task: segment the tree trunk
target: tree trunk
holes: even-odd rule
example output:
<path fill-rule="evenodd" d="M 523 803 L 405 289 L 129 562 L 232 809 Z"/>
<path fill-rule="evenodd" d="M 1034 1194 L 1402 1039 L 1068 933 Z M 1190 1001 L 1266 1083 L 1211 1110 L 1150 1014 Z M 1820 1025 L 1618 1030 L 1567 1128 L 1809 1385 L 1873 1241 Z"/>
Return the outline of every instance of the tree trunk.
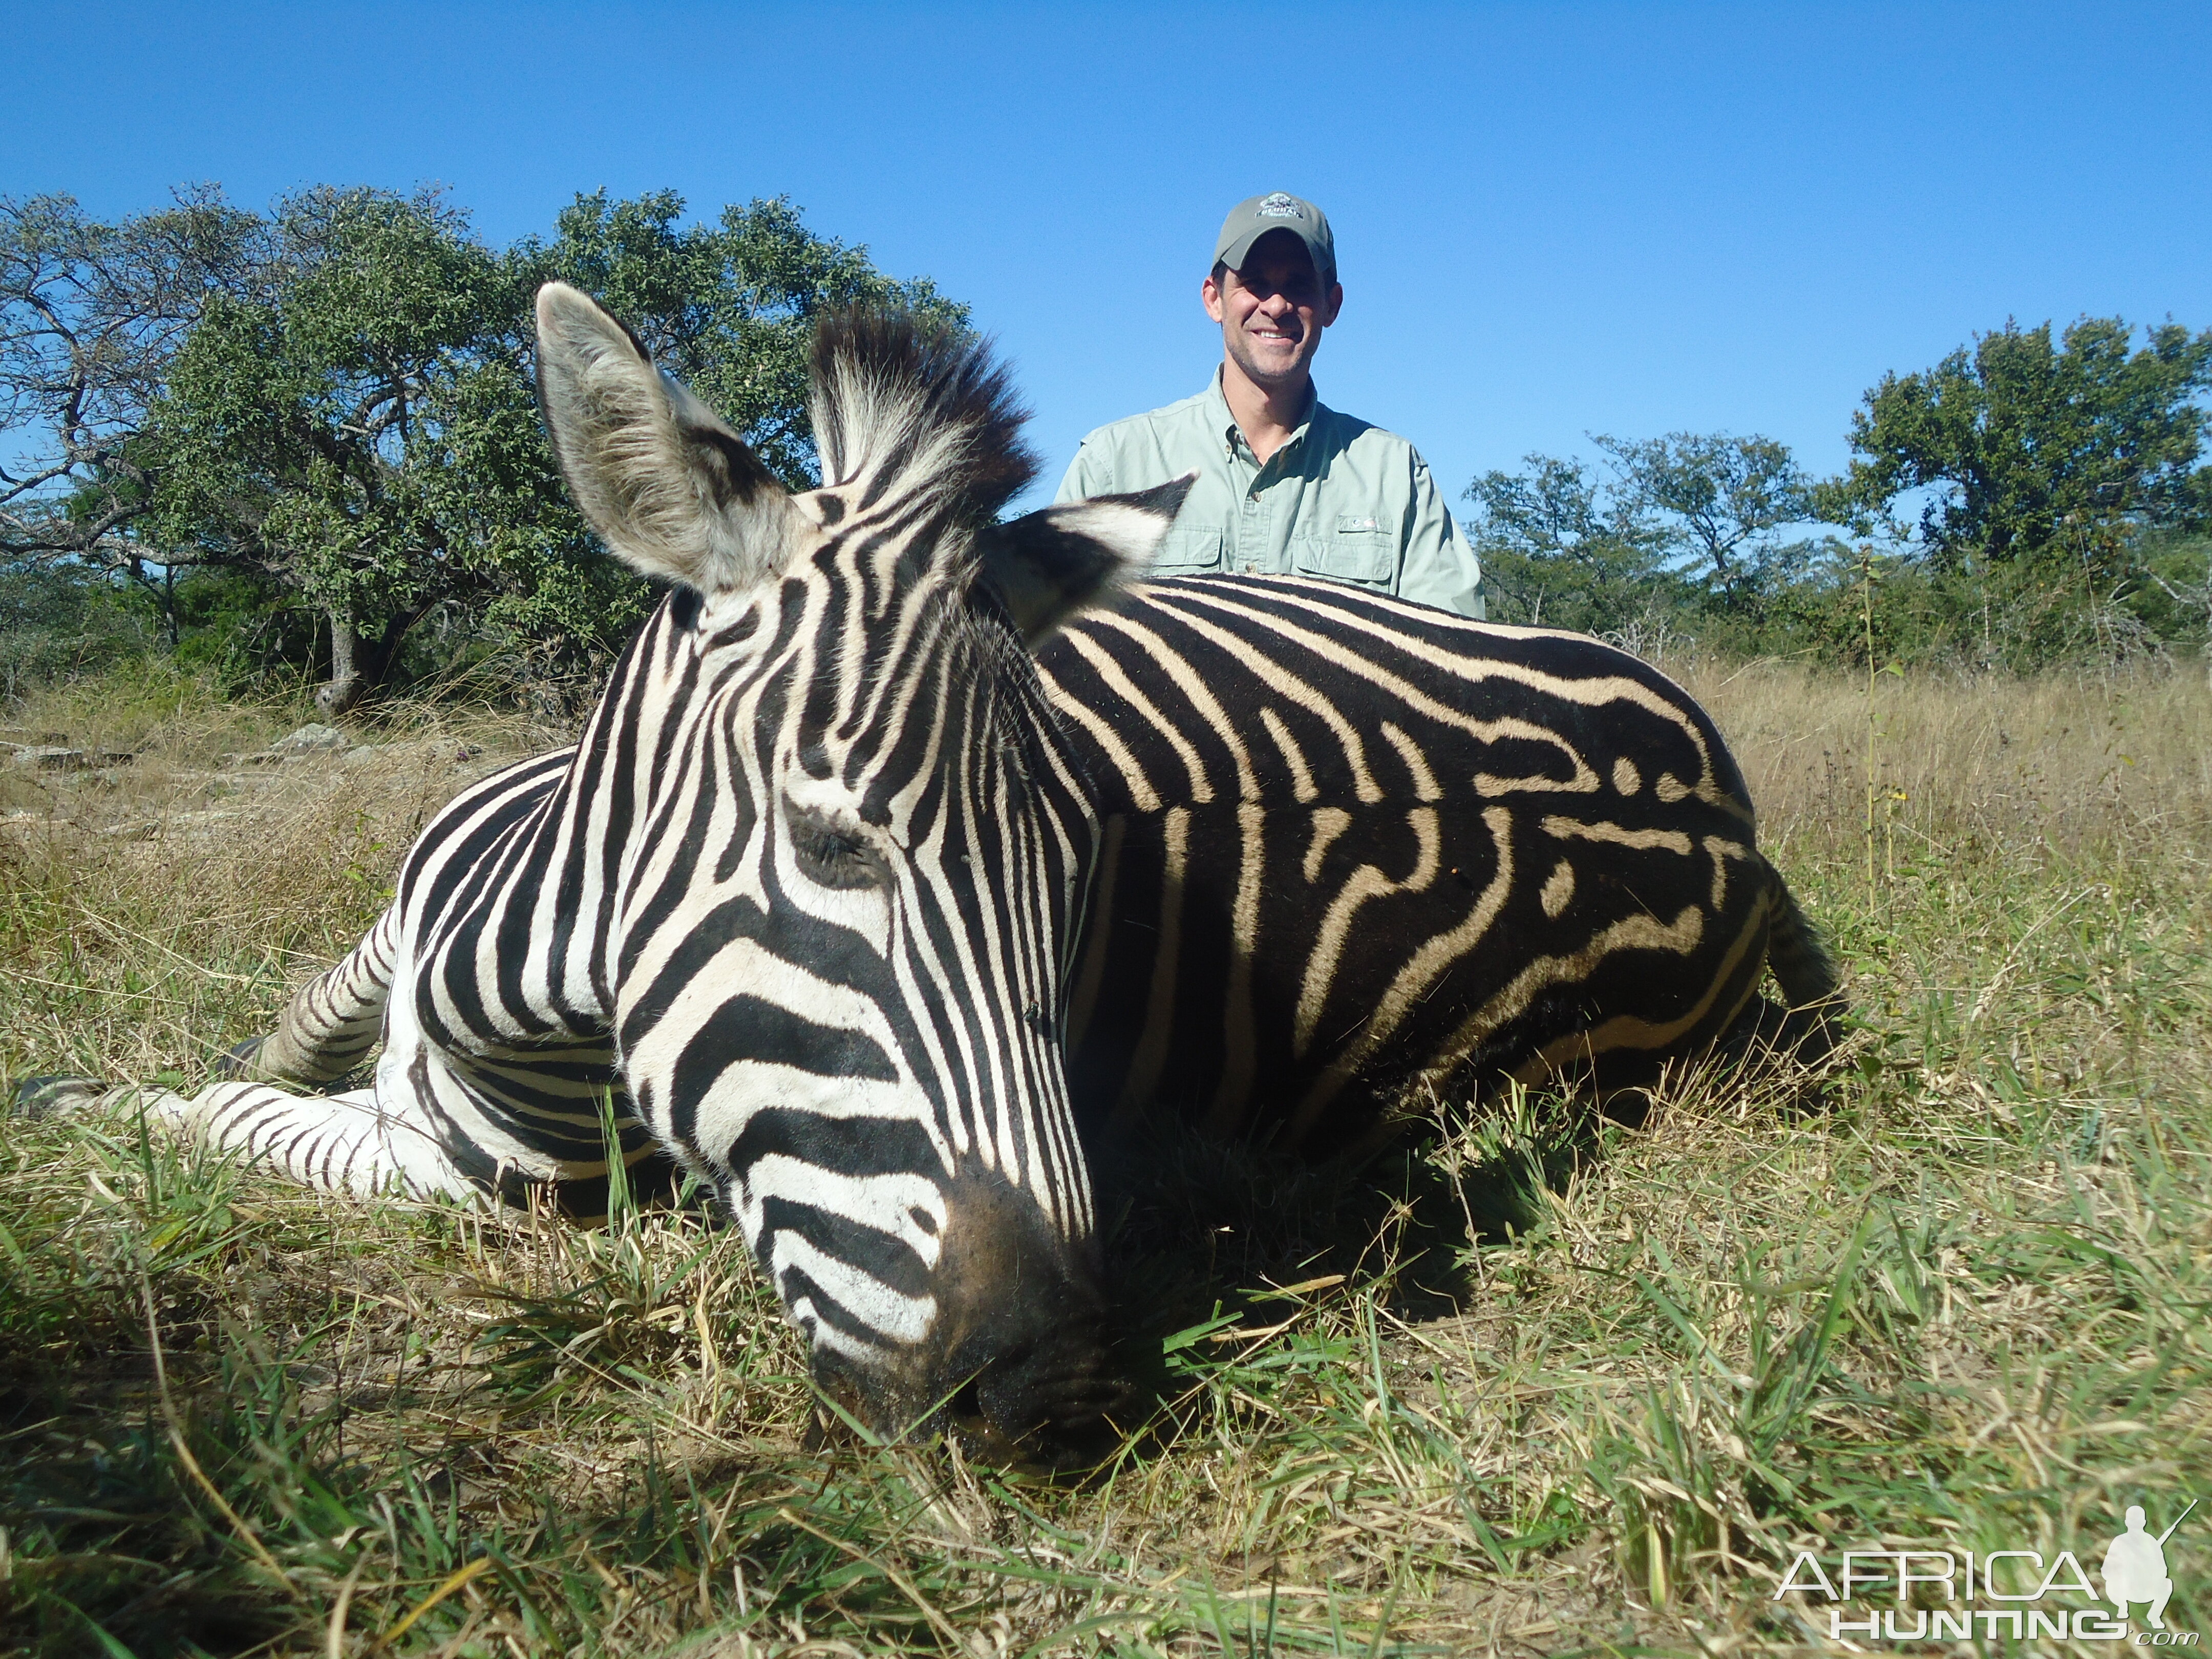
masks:
<path fill-rule="evenodd" d="M 164 562 L 158 564 L 163 574 L 158 584 L 147 572 L 147 562 L 134 556 L 127 557 L 120 567 L 123 573 L 145 590 L 158 606 L 162 641 L 173 654 L 180 641 L 180 625 L 176 607 L 176 565 Z"/>
<path fill-rule="evenodd" d="M 354 708 L 368 686 L 359 665 L 361 640 L 349 613 L 333 611 L 330 618 L 331 641 L 331 671 L 330 681 L 317 691 L 315 701 L 319 710 L 326 720 L 337 719 Z"/>
<path fill-rule="evenodd" d="M 432 601 L 425 600 L 407 614 L 387 620 L 379 637 L 372 640 L 363 635 L 349 613 L 333 612 L 330 617 L 332 640 L 331 680 L 316 693 L 316 705 L 325 720 L 335 720 L 355 708 L 366 696 L 381 687 L 409 633 L 432 608 Z"/>

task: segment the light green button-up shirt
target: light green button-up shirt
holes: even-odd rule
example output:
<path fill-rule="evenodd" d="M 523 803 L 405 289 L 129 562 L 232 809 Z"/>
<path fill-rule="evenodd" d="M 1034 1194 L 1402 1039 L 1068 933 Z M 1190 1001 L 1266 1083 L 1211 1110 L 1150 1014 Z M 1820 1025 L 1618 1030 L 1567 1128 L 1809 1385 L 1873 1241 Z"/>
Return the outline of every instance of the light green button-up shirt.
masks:
<path fill-rule="evenodd" d="M 1310 390 L 1305 417 L 1264 465 L 1260 464 L 1228 409 L 1218 368 L 1208 389 L 1190 398 L 1100 428 L 1085 437 L 1060 488 L 1060 502 L 1146 489 L 1196 470 L 1198 477 L 1152 568 L 1158 577 L 1226 573 L 1295 574 L 1339 580 L 1479 618 L 1485 615 L 1478 563 L 1446 507 L 1422 458 L 1404 438 L 1322 405 Z"/>

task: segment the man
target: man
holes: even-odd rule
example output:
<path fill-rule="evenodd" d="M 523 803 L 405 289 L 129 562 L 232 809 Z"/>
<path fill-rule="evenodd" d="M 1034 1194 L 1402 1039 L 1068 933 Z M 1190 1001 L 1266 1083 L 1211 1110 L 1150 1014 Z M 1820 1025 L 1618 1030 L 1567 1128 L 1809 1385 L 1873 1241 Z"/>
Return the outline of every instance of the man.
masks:
<path fill-rule="evenodd" d="M 2111 1542 L 2101 1566 L 2106 1597 L 2116 1607 L 2120 1619 L 2126 1620 L 2130 1602 L 2148 1603 L 2148 1623 L 2154 1629 L 2165 1629 L 2162 1614 L 2174 1589 L 2164 1558 L 2163 1543 L 2174 1529 L 2172 1526 L 2163 1536 L 2154 1538 L 2147 1533 L 2144 1509 L 2132 1505 L 2125 1510 L 2126 1531 Z"/>
<path fill-rule="evenodd" d="M 1225 219 L 1201 295 L 1207 314 L 1221 327 L 1224 356 L 1209 387 L 1195 397 L 1096 429 L 1085 438 L 1058 492 L 1060 502 L 1151 488 L 1195 471 L 1199 477 L 1151 572 L 1157 576 L 1232 573 L 1293 574 L 1337 580 L 1480 618 L 1485 614 L 1478 568 L 1419 454 L 1402 438 L 1319 404 L 1310 370 L 1324 331 L 1336 321 L 1343 301 L 1331 229 L 1318 207 L 1277 191 L 1243 201 Z"/>

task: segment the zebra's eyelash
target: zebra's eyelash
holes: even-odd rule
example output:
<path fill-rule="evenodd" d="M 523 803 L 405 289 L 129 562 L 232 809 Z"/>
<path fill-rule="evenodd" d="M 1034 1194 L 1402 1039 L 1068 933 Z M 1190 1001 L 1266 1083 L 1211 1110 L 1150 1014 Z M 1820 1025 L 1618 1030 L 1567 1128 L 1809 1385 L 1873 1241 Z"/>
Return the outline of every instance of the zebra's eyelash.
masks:
<path fill-rule="evenodd" d="M 803 872 L 821 885 L 837 890 L 885 887 L 889 883 L 889 872 L 882 858 L 856 830 L 841 826 L 826 816 L 811 809 L 787 805 L 786 817 L 796 860 Z"/>

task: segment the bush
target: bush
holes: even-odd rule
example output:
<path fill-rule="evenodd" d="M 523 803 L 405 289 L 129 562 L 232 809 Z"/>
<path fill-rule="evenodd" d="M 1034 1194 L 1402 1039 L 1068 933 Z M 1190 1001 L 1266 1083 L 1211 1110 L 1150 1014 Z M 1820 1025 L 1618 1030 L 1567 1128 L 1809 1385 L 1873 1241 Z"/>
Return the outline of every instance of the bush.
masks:
<path fill-rule="evenodd" d="M 100 572 L 73 565 L 42 567 L 18 564 L 0 567 L 0 695 L 11 701 L 27 690 L 101 670 L 152 648 L 157 635 L 150 606 Z"/>
<path fill-rule="evenodd" d="M 2201 652 L 2212 646 L 2212 537 L 2155 532 L 2142 538 L 2136 548 L 2138 578 L 2121 602 L 2160 642 L 2181 651 Z"/>

